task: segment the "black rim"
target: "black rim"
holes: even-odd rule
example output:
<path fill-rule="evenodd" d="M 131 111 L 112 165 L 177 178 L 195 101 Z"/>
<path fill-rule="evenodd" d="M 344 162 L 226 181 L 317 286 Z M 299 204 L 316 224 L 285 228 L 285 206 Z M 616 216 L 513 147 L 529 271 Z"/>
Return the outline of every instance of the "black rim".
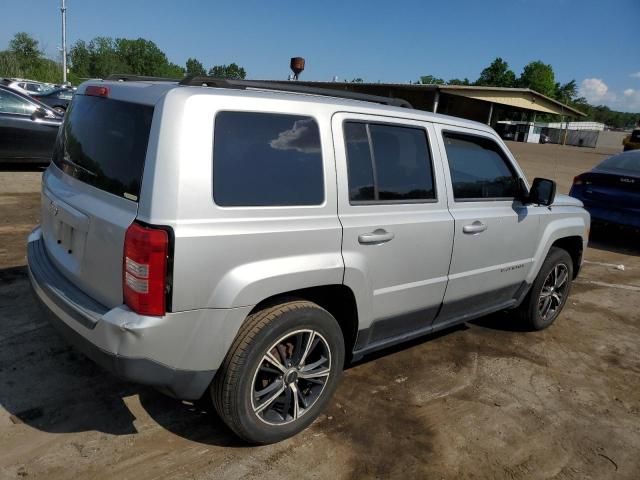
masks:
<path fill-rule="evenodd" d="M 567 265 L 563 263 L 559 263 L 550 271 L 543 284 L 539 297 L 538 308 L 539 314 L 542 320 L 548 321 L 554 318 L 558 313 L 565 299 L 568 285 L 569 270 Z"/>
<path fill-rule="evenodd" d="M 293 422 L 301 417 L 315 404 L 322 394 L 329 378 L 331 365 L 331 353 L 327 342 L 321 334 L 311 329 L 305 329 L 288 333 L 275 342 L 264 355 L 253 376 L 251 404 L 254 412 L 261 421 L 271 425 L 281 425 Z"/>

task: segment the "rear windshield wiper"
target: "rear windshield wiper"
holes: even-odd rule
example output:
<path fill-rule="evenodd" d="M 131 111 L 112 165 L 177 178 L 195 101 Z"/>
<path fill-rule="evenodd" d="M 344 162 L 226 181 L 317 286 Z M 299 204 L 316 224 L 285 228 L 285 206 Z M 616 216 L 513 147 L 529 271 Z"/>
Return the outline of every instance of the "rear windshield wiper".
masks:
<path fill-rule="evenodd" d="M 82 171 L 87 174 L 91 175 L 92 176 L 97 178 L 98 174 L 74 162 L 69 158 L 67 156 L 63 156 L 61 160 L 62 162 L 63 163 L 71 166 L 77 169 Z"/>

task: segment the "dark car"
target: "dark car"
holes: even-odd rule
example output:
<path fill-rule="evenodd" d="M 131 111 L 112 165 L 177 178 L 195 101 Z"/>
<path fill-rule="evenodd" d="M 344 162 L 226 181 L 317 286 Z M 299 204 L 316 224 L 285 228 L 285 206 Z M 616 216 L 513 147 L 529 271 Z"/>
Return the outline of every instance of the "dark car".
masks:
<path fill-rule="evenodd" d="M 73 91 L 65 88 L 59 88 L 43 93 L 38 93 L 32 94 L 32 97 L 51 107 L 58 112 L 62 114 L 65 112 L 74 95 Z"/>
<path fill-rule="evenodd" d="M 58 131 L 62 121 L 62 116 L 54 110 L 31 97 L 20 93 L 0 84 L 0 163 L 49 163 Z"/>
<path fill-rule="evenodd" d="M 607 158 L 593 169 L 574 178 L 573 185 L 569 194 L 583 202 L 585 207 L 590 213 L 594 221 L 609 223 L 640 229 L 640 150 L 632 150 Z"/>

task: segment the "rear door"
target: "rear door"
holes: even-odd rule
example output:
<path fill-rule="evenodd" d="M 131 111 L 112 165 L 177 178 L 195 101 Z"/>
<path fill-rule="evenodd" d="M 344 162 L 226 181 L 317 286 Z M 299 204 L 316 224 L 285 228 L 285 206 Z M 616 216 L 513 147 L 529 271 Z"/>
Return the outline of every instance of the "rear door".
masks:
<path fill-rule="evenodd" d="M 88 294 L 106 306 L 112 308 L 122 303 L 122 263 L 125 232 L 136 216 L 153 112 L 152 106 L 87 95 L 78 95 L 67 113 L 55 146 L 52 164 L 44 175 L 42 197 L 42 230 L 48 254 L 62 273 Z"/>
<path fill-rule="evenodd" d="M 57 118 L 32 118 L 32 114 L 36 108 L 35 104 L 20 96 L 0 88 L 0 159 L 4 161 L 27 161 L 46 162 L 50 161 L 57 133 L 61 120 Z"/>
<path fill-rule="evenodd" d="M 505 149 L 496 141 L 496 137 L 485 132 L 455 127 L 436 126 L 442 153 L 446 158 L 448 166 L 445 170 L 449 186 L 449 208 L 455 220 L 454 246 L 449 274 L 449 280 L 442 309 L 435 324 L 442 326 L 510 305 L 520 290 L 532 264 L 534 254 L 539 238 L 539 214 L 544 211 L 544 207 L 524 205 L 517 199 L 518 179 L 525 177 Z"/>
<path fill-rule="evenodd" d="M 433 127 L 427 123 L 366 115 L 340 113 L 334 115 L 332 124 L 335 146 L 338 183 L 338 211 L 343 230 L 342 252 L 345 265 L 344 283 L 355 291 L 358 304 L 360 331 L 356 346 L 357 350 L 409 334 L 428 330 L 444 296 L 451 253 L 453 233 L 453 221 L 447 207 L 443 173 L 433 154 Z"/>

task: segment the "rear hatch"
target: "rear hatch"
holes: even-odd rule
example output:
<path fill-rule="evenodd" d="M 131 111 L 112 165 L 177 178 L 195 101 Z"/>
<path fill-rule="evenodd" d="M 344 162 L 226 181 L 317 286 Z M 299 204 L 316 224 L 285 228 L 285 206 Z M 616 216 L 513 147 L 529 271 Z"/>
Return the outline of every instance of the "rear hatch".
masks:
<path fill-rule="evenodd" d="M 586 204 L 597 204 L 604 208 L 625 211 L 636 211 L 640 209 L 640 176 L 632 174 L 634 172 L 624 172 L 609 170 L 595 170 L 580 176 L 583 187 L 583 198 Z"/>
<path fill-rule="evenodd" d="M 59 270 L 76 285 L 105 306 L 112 308 L 123 303 L 122 275 L 123 247 L 126 230 L 136 218 L 153 112 L 152 106 L 128 102 L 97 96 L 77 94 L 66 114 L 55 145 L 52 164 L 43 177 L 42 206 L 42 229 L 47 253 Z"/>

